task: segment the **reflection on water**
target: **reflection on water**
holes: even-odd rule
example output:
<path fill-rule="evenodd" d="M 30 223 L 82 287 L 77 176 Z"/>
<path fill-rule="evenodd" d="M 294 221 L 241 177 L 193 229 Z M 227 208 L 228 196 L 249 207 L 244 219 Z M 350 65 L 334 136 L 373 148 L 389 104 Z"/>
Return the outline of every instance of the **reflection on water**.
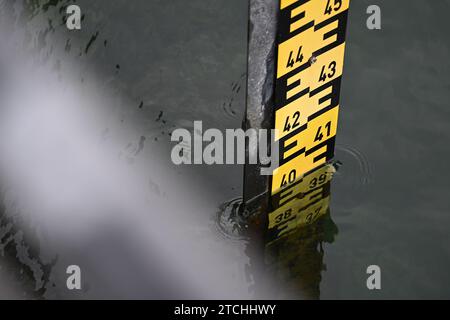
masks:
<path fill-rule="evenodd" d="M 323 260 L 324 255 L 323 242 L 332 243 L 338 232 L 337 227 L 332 220 L 330 210 L 331 182 L 336 170 L 336 164 L 326 164 L 319 167 L 279 192 L 272 199 L 272 209 L 268 216 L 268 222 L 264 225 L 253 224 L 249 227 L 247 251 L 250 257 L 249 272 L 253 275 L 255 296 L 262 298 L 268 298 L 260 294 L 270 291 L 272 296 L 278 299 L 291 298 L 320 299 L 320 290 L 321 274 L 325 267 Z"/>
<path fill-rule="evenodd" d="M 267 274 L 278 283 L 280 289 L 276 298 L 295 298 L 316 299 L 320 299 L 320 291 L 321 275 L 322 271 L 326 270 L 326 266 L 323 261 L 324 255 L 323 243 L 332 243 L 338 231 L 337 227 L 331 219 L 330 211 L 329 209 L 315 221 L 302 227 L 298 227 L 283 237 L 267 244 L 265 251 L 265 262 L 267 266 Z"/>
<path fill-rule="evenodd" d="M 357 206 L 368 194 L 368 187 L 373 182 L 371 166 L 363 154 L 354 148 L 338 145 L 336 149 L 337 159 L 319 167 L 276 193 L 271 200 L 271 209 L 262 216 L 251 216 L 249 220 L 244 218 L 245 208 L 240 197 L 224 203 L 219 209 L 217 224 L 220 232 L 228 238 L 245 241 L 246 251 L 250 258 L 248 272 L 253 284 L 252 289 L 256 298 L 295 299 L 321 299 L 320 288 L 322 277 L 322 272 L 326 271 L 324 243 L 332 244 L 338 234 L 338 228 L 333 220 L 331 212 L 331 193 L 332 185 L 341 192 L 351 192 L 355 197 L 333 196 L 334 206 L 340 214 Z"/>

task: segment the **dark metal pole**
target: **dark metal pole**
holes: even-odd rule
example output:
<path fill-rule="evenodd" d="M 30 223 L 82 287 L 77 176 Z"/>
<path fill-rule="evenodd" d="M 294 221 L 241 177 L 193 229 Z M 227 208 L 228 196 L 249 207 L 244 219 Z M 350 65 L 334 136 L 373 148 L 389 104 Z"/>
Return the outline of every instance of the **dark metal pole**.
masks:
<path fill-rule="evenodd" d="M 246 110 L 244 124 L 244 129 L 272 129 L 274 120 L 274 106 L 276 58 L 276 49 L 277 17 L 279 9 L 279 0 L 249 0 L 249 29 L 248 52 L 247 83 L 247 91 Z M 243 197 L 247 212 L 251 214 L 255 214 L 263 208 L 267 210 L 270 194 L 270 176 L 263 176 L 260 171 L 261 167 L 259 164 L 253 165 L 246 163 L 244 170 L 244 193 Z M 257 145 L 247 145 L 247 160 L 250 154 L 258 153 Z"/>

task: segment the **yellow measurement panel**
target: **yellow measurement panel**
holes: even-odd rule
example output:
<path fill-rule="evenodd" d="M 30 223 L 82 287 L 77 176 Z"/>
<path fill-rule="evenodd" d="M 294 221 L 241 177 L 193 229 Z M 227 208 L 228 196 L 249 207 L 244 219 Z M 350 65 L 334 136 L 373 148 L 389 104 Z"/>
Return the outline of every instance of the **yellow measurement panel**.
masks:
<path fill-rule="evenodd" d="M 325 164 L 333 157 L 338 122 L 340 85 L 342 80 L 345 49 L 345 31 L 350 0 L 280 0 L 280 9 L 278 30 L 277 63 L 275 93 L 275 120 L 276 138 L 280 146 L 280 166 L 273 171 L 271 190 L 273 210 L 269 215 L 269 233 L 280 236 L 292 229 L 313 222 L 327 212 L 329 203 L 329 183 L 335 171 L 333 166 Z"/>
<path fill-rule="evenodd" d="M 337 34 L 326 37 L 324 36 L 339 27 L 338 21 L 334 21 L 329 24 L 317 30 L 310 28 L 279 45 L 278 52 L 277 77 L 279 78 L 298 68 L 300 66 L 308 62 L 313 55 L 314 52 L 337 41 Z M 288 85 L 298 80 L 299 75 L 291 77 Z M 301 86 L 295 88 L 297 91 L 301 90 Z M 291 94 L 295 93 L 291 91 Z"/>
<path fill-rule="evenodd" d="M 277 53 L 277 69 L 275 125 L 276 133 L 275 139 L 280 141 L 280 153 L 281 159 L 279 168 L 274 170 L 272 180 L 272 195 L 301 177 L 306 173 L 325 163 L 333 155 L 334 141 L 328 144 L 323 142 L 336 137 L 339 107 L 338 103 L 340 80 L 342 76 L 345 50 L 345 30 L 349 0 L 306 0 L 280 0 L 279 42 Z"/>
<path fill-rule="evenodd" d="M 321 198 L 307 207 L 297 208 L 299 207 L 293 207 L 288 209 L 284 211 L 276 212 L 272 213 L 269 217 L 269 224 L 270 222 L 269 230 L 273 229 L 277 230 L 276 238 L 278 238 L 297 228 L 305 226 L 313 223 L 321 217 L 326 214 L 329 208 L 330 197 L 324 197 L 326 198 Z M 281 222 L 277 222 L 281 219 Z"/>
<path fill-rule="evenodd" d="M 298 212 L 305 208 L 315 200 L 320 199 L 322 194 L 323 190 L 319 188 L 319 189 L 313 191 L 307 195 L 301 198 L 296 198 L 287 204 L 283 206 L 272 212 L 269 216 L 269 230 L 281 224 L 289 222 L 292 218 L 297 219 L 298 217 Z"/>
<path fill-rule="evenodd" d="M 300 73 L 301 76 L 300 81 L 305 84 L 301 89 L 309 88 L 310 92 L 304 95 L 287 105 L 276 111 L 275 121 L 275 126 L 277 130 L 276 140 L 278 140 L 296 129 L 300 128 L 308 122 L 308 118 L 319 111 L 329 103 L 329 99 L 321 103 L 321 99 L 327 95 L 332 94 L 332 87 L 325 88 L 321 94 L 313 96 L 310 93 L 333 80 L 342 76 L 345 44 L 342 44 L 337 47 L 318 57 L 317 60 L 311 67 Z"/>
<path fill-rule="evenodd" d="M 287 151 L 281 150 L 282 158 L 287 158 L 297 152 L 304 148 L 304 152 L 298 156 L 274 170 L 272 178 L 272 194 L 273 194 L 293 183 L 305 173 L 326 162 L 326 157 L 315 161 L 315 158 L 327 152 L 329 146 L 323 143 L 336 135 L 339 107 L 336 107 L 308 122 L 306 129 L 295 135 L 285 141 L 285 146 L 290 148 Z M 321 144 L 325 145 L 314 151 L 309 152 Z"/>
<path fill-rule="evenodd" d="M 284 205 L 292 199 L 296 197 L 299 197 L 312 191 L 323 186 L 331 181 L 336 171 L 335 167 L 330 164 L 321 167 L 312 173 L 304 177 L 290 188 L 280 191 L 278 195 L 279 199 L 276 204 L 277 207 Z"/>
<path fill-rule="evenodd" d="M 313 171 L 301 179 L 291 186 L 277 194 L 273 199 L 272 205 L 276 208 L 269 215 L 268 219 L 269 239 L 266 240 L 271 241 L 298 227 L 305 226 L 314 222 L 327 212 L 329 204 L 330 192 L 330 183 L 336 170 L 332 164 L 326 164 Z"/>

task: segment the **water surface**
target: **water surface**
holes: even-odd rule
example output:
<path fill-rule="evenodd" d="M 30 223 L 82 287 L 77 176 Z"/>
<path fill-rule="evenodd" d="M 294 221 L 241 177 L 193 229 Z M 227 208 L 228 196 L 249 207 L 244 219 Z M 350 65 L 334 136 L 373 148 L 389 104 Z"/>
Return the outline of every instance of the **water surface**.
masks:
<path fill-rule="evenodd" d="M 299 231 L 285 247 L 300 254 L 281 282 L 262 272 L 264 262 L 252 255 L 249 248 L 260 244 L 222 237 L 214 222 L 219 205 L 242 194 L 242 168 L 238 166 L 176 167 L 170 161 L 170 132 L 177 127 L 192 129 L 193 120 L 203 120 L 204 128 L 240 128 L 244 111 L 247 38 L 247 2 L 240 0 L 153 0 L 77 1 L 85 14 L 82 31 L 67 31 L 63 25 L 64 1 L 34 1 L 23 7 L 19 1 L 0 1 L 3 36 L 23 44 L 22 57 L 3 56 L 4 69 L 17 74 L 22 60 L 34 60 L 48 79 L 27 77 L 36 86 L 17 85 L 11 80 L 5 82 L 15 88 L 3 94 L 3 115 L 12 125 L 4 127 L 2 170 L 11 173 L 4 181 L 19 181 L 15 195 L 23 204 L 18 218 L 8 204 L 0 229 L 2 278 L 0 296 L 23 296 L 22 292 L 47 298 L 143 297 L 148 298 L 282 297 L 335 299 L 352 298 L 450 298 L 449 241 L 450 209 L 447 159 L 450 154 L 447 142 L 450 134 L 448 103 L 450 42 L 445 24 L 450 1 L 401 0 L 379 2 L 382 9 L 382 30 L 371 31 L 366 28 L 366 9 L 372 2 L 364 0 L 353 1 L 350 8 L 336 157 L 343 164 L 331 183 L 331 209 L 322 225 Z M 82 265 L 86 277 L 82 293 L 68 292 L 65 287 L 65 267 L 70 263 Z M 73 142 L 74 152 L 88 148 L 79 141 L 101 145 L 108 155 L 67 156 L 59 147 Z M 374 292 L 366 289 L 366 267 L 375 264 L 382 268 L 382 290 Z M 56 106 L 82 92 L 85 100 L 76 98 L 65 108 L 48 108 L 49 95 Z M 69 111 L 80 117 L 71 130 L 65 116 Z M 27 159 L 16 164 L 18 175 L 10 172 L 11 159 Z M 48 175 L 44 178 L 27 171 L 33 165 Z M 22 125 L 35 135 L 24 136 L 16 128 Z M 80 137 L 80 124 L 90 123 Z M 22 242 L 20 230 L 30 237 Z M 35 193 L 45 185 L 47 193 Z M 50 143 L 47 137 L 62 137 Z M 27 247 L 31 250 L 20 259 Z M 76 199 L 86 199 L 82 205 Z"/>

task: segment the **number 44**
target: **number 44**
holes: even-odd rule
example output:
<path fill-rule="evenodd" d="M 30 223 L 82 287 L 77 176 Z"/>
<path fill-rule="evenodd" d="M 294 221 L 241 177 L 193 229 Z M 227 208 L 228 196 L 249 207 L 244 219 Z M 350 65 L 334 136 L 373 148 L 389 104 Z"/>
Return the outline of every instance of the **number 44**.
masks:
<path fill-rule="evenodd" d="M 303 61 L 304 57 L 301 51 L 302 51 L 302 46 L 300 46 L 297 53 L 295 61 L 293 55 L 294 55 L 294 51 L 291 51 L 289 56 L 287 64 L 287 68 L 293 68 L 295 64 L 296 63 L 300 63 Z"/>

